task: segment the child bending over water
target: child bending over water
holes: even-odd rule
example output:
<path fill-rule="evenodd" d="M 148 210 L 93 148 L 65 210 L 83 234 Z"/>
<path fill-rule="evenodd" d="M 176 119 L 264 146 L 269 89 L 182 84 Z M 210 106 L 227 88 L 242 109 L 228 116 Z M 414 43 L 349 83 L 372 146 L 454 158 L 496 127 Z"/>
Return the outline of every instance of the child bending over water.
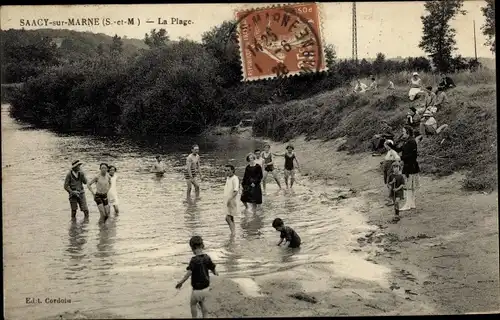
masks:
<path fill-rule="evenodd" d="M 176 289 L 180 289 L 185 281 L 186 281 L 191 277 L 192 292 L 190 302 L 191 313 L 193 318 L 197 318 L 198 313 L 197 306 L 199 305 L 201 309 L 203 318 L 207 318 L 207 312 L 206 299 L 209 293 L 210 280 L 209 273 L 210 269 L 214 275 L 218 275 L 215 269 L 215 265 L 209 256 L 203 252 L 204 246 L 203 239 L 199 236 L 193 236 L 190 240 L 190 246 L 195 256 L 191 258 L 190 262 L 187 268 L 187 272 L 181 281 L 176 284 Z"/>
<path fill-rule="evenodd" d="M 291 227 L 285 226 L 283 220 L 279 218 L 277 218 L 273 221 L 272 225 L 275 229 L 281 233 L 280 235 L 281 241 L 276 245 L 280 246 L 283 242 L 288 242 L 289 243 L 288 247 L 291 248 L 296 248 L 300 247 L 301 243 L 301 239 L 299 236 Z"/>

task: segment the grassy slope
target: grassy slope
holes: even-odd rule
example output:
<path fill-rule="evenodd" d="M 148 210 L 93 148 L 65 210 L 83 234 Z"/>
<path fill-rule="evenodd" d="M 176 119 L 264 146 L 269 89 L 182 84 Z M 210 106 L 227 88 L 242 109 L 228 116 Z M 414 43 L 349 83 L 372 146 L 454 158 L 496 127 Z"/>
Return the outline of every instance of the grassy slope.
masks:
<path fill-rule="evenodd" d="M 382 128 L 382 120 L 387 120 L 394 128 L 400 128 L 405 121 L 406 111 L 415 103 L 409 101 L 407 97 L 408 88 L 402 79 L 408 79 L 406 74 L 392 76 L 397 88 L 392 91 L 380 90 L 376 93 L 368 93 L 364 95 L 352 95 L 347 88 L 326 92 L 305 100 L 292 101 L 282 105 L 273 105 L 263 108 L 257 113 L 254 128 L 254 135 L 285 141 L 304 134 L 309 139 L 321 139 L 325 140 L 346 137 L 347 141 L 341 148 L 354 153 L 366 151 L 368 143 L 373 135 L 380 132 Z M 466 73 L 454 76 L 458 87 L 448 92 L 449 104 L 437 112 L 436 119 L 439 125 L 445 123 L 449 125 L 449 139 L 440 145 L 441 137 L 436 137 L 423 142 L 419 148 L 419 160 L 423 172 L 439 175 L 447 175 L 459 170 L 467 170 L 468 174 L 464 186 L 469 189 L 482 190 L 493 189 L 497 186 L 496 131 L 496 95 L 495 76 L 493 72 L 483 71 L 474 74 Z M 436 80 L 424 74 L 424 83 L 434 84 Z"/>

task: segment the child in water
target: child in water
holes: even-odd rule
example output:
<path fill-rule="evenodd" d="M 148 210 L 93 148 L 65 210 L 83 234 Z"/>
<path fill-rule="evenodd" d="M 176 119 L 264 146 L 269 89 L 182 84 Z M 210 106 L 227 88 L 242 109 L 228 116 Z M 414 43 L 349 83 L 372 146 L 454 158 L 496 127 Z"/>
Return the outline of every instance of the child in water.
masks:
<path fill-rule="evenodd" d="M 261 154 L 261 155 L 264 160 L 264 169 L 262 183 L 264 193 L 266 190 L 266 181 L 268 174 L 271 174 L 276 182 L 280 190 L 281 190 L 281 185 L 274 167 L 274 164 L 272 156 L 273 155 L 270 150 L 270 146 L 271 145 L 267 144 L 264 146 L 264 150 Z"/>
<path fill-rule="evenodd" d="M 117 175 L 116 173 L 117 169 L 115 166 L 111 165 L 112 166 L 109 166 L 108 172 L 111 178 L 111 186 L 108 192 L 108 200 L 110 205 L 112 205 L 116 214 L 119 214 L 118 200 L 117 189 L 116 190 Z"/>
<path fill-rule="evenodd" d="M 284 177 L 287 190 L 289 188 L 287 187 L 293 188 L 293 185 L 295 181 L 295 168 L 299 169 L 299 163 L 294 151 L 294 147 L 290 145 L 288 145 L 284 154 L 272 154 L 276 156 L 280 156 L 284 157 L 285 161 L 284 168 Z M 296 168 L 295 166 L 296 163 Z M 290 185 L 289 183 L 290 180 Z"/>
<path fill-rule="evenodd" d="M 388 179 L 388 186 L 390 190 L 391 196 L 394 201 L 395 216 L 393 221 L 397 222 L 400 219 L 399 214 L 400 201 L 404 198 L 404 191 L 403 189 L 405 185 L 405 179 L 401 172 L 401 164 L 397 161 L 392 164 L 393 172 Z"/>
<path fill-rule="evenodd" d="M 186 267 L 187 272 L 181 281 L 177 282 L 176 289 L 180 289 L 185 281 L 186 281 L 191 277 L 192 292 L 190 301 L 190 305 L 192 316 L 192 318 L 197 318 L 198 314 L 197 306 L 199 305 L 201 309 L 203 318 L 207 318 L 207 312 L 206 299 L 209 293 L 210 280 L 209 273 L 210 269 L 214 275 L 219 275 L 215 269 L 215 265 L 209 256 L 203 252 L 204 246 L 202 237 L 198 236 L 193 236 L 190 240 L 189 244 L 195 256 L 191 258 L 190 262 L 187 268 Z"/>
<path fill-rule="evenodd" d="M 283 242 L 288 242 L 289 243 L 288 247 L 291 248 L 299 248 L 301 244 L 301 239 L 299 236 L 291 227 L 285 226 L 283 220 L 279 218 L 275 218 L 272 224 L 273 228 L 274 228 L 281 233 L 280 235 L 281 241 L 276 245 L 280 246 Z"/>

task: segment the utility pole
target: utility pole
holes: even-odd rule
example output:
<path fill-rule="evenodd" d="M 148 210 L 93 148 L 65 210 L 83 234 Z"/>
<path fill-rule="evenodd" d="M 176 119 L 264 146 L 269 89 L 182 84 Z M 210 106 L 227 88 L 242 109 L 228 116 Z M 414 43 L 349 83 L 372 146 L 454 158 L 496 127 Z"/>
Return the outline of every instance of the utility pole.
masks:
<path fill-rule="evenodd" d="M 477 52 L 476 37 L 475 21 L 476 20 L 473 20 L 474 36 L 474 45 L 475 57 L 476 62 L 477 60 Z"/>
<path fill-rule="evenodd" d="M 353 2 L 352 5 L 352 59 L 355 60 L 356 64 L 358 63 L 357 41 L 357 26 L 356 7 L 356 2 Z"/>

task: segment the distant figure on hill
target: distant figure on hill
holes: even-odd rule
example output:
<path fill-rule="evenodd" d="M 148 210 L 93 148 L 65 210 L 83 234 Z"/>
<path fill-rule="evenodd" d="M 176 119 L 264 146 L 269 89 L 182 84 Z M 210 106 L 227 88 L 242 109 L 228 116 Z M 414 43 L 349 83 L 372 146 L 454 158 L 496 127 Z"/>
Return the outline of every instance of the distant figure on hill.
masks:
<path fill-rule="evenodd" d="M 407 114 L 407 125 L 411 127 L 416 130 L 417 129 L 419 128 L 421 118 L 417 111 L 415 107 L 410 107 L 410 109 Z"/>
<path fill-rule="evenodd" d="M 375 77 L 373 76 L 371 76 L 371 81 L 372 81 L 370 85 L 367 90 L 374 91 L 376 91 L 378 87 L 378 84 Z"/>
<path fill-rule="evenodd" d="M 358 79 L 357 80 L 356 85 L 354 89 L 354 93 L 363 93 L 367 91 L 368 87 L 367 85 L 363 83 Z"/>
<path fill-rule="evenodd" d="M 427 88 L 426 86 L 424 93 L 425 93 L 424 106 L 424 112 L 427 111 L 432 113 L 433 115 L 437 110 L 437 108 L 435 108 L 436 96 L 436 95 L 433 91 L 433 90 L 432 86 L 428 86 Z"/>
<path fill-rule="evenodd" d="M 438 87 L 437 89 L 435 102 L 434 105 L 436 108 L 437 109 L 442 109 L 448 103 L 448 99 L 446 94 L 442 87 Z"/>
<path fill-rule="evenodd" d="M 393 140 L 394 138 L 394 133 L 392 128 L 386 121 L 382 121 L 382 133 L 379 134 L 375 134 L 372 138 L 370 145 L 371 148 L 374 153 L 373 155 L 376 156 L 380 156 L 383 151 L 385 141 L 389 139 Z"/>
<path fill-rule="evenodd" d="M 414 72 L 411 79 L 410 80 L 411 86 L 409 92 L 409 98 L 411 101 L 415 100 L 416 97 L 417 99 L 418 94 L 422 92 L 423 91 L 422 86 L 422 80 L 417 72 Z"/>
<path fill-rule="evenodd" d="M 445 91 L 452 88 L 455 88 L 456 86 L 454 82 L 450 77 L 443 73 L 441 76 L 441 82 L 437 85 L 444 91 Z"/>
<path fill-rule="evenodd" d="M 379 86 L 386 88 L 387 90 L 391 90 L 395 89 L 395 86 L 393 82 L 389 80 L 390 79 L 386 76 L 382 77 L 382 78 Z"/>
<path fill-rule="evenodd" d="M 441 125 L 439 128 L 436 119 L 434 118 L 432 113 L 428 111 L 426 111 L 422 116 L 422 120 L 419 127 L 419 131 L 421 136 L 418 140 L 421 141 L 421 140 L 429 135 L 435 135 L 440 133 L 449 126 L 446 124 Z"/>

